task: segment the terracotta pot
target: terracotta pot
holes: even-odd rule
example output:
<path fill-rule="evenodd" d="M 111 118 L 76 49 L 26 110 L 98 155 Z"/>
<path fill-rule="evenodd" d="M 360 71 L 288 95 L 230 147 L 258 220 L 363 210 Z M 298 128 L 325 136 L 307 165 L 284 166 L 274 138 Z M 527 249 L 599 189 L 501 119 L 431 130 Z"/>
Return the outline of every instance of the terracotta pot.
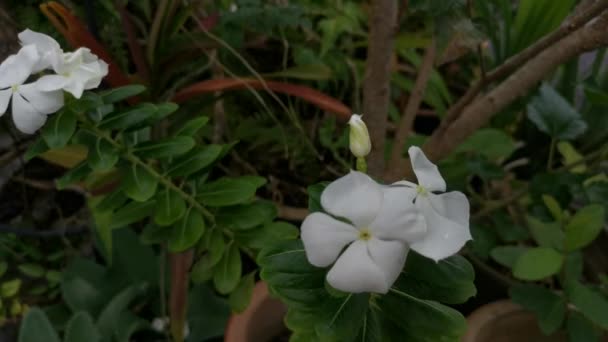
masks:
<path fill-rule="evenodd" d="M 544 335 L 541 331 L 534 315 L 530 312 L 525 310 L 520 306 L 508 300 L 503 300 L 487 304 L 479 308 L 469 315 L 467 320 L 468 325 L 466 335 L 462 338 L 462 342 L 555 342 L 568 341 L 566 334 L 561 331 L 549 336 Z"/>
<path fill-rule="evenodd" d="M 224 340 L 226 342 L 267 342 L 278 336 L 287 330 L 282 322 L 287 310 L 286 306 L 278 300 L 269 296 L 267 285 L 263 282 L 258 282 L 254 289 L 251 302 L 246 310 L 240 314 L 234 315 L 229 319 L 226 330 Z"/>

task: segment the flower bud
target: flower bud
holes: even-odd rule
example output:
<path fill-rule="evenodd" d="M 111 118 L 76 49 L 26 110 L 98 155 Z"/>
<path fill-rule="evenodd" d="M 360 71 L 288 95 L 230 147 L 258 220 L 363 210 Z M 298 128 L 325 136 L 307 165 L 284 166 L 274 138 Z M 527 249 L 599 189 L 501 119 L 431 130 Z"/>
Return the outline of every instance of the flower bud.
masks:
<path fill-rule="evenodd" d="M 363 116 L 353 113 L 348 123 L 350 127 L 349 141 L 350 147 L 351 152 L 358 158 L 362 158 L 366 156 L 370 153 L 371 147 L 371 143 L 368 131 L 366 126 L 364 122 L 361 118 Z"/>

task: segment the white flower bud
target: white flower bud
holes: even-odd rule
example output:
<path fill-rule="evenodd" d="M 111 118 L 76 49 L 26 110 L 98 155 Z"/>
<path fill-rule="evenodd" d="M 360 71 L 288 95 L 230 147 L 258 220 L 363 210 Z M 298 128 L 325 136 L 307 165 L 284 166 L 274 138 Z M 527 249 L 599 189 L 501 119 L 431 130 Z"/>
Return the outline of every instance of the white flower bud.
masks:
<path fill-rule="evenodd" d="M 359 158 L 363 158 L 369 154 L 371 150 L 371 143 L 368 131 L 366 126 L 364 122 L 361 118 L 363 116 L 353 113 L 348 123 L 350 127 L 349 138 L 350 149 L 353 154 L 354 155 Z"/>

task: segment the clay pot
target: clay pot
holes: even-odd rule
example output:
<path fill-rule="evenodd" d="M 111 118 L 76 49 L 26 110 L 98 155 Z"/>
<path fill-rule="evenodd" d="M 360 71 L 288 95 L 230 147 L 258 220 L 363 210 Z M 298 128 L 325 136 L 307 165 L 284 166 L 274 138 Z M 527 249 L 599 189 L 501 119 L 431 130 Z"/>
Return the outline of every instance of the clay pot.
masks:
<path fill-rule="evenodd" d="M 467 320 L 468 325 L 466 335 L 462 338 L 462 342 L 555 342 L 568 342 L 567 335 L 561 331 L 550 336 L 546 336 L 541 332 L 534 314 L 525 310 L 520 306 L 508 300 L 503 300 L 487 304 L 479 308 L 469 315 Z"/>
<path fill-rule="evenodd" d="M 263 282 L 258 282 L 255 286 L 250 304 L 244 312 L 233 316 L 229 319 L 226 330 L 224 340 L 226 342 L 267 342 L 287 331 L 282 321 L 287 311 L 286 306 L 278 300 L 269 296 L 267 285 Z"/>

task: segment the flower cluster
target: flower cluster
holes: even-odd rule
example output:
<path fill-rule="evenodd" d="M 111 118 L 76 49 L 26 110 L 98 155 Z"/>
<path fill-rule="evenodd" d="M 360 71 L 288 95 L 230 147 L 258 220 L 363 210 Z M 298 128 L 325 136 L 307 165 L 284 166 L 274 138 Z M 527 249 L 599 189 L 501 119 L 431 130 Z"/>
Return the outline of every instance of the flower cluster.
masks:
<path fill-rule="evenodd" d="M 0 66 L 0 116 L 6 112 L 12 101 L 11 113 L 16 127 L 22 132 L 31 134 L 44 125 L 47 115 L 57 112 L 64 104 L 64 91 L 71 93 L 75 98 L 80 98 L 85 90 L 97 88 L 108 72 L 108 65 L 86 48 L 80 48 L 73 52 L 65 53 L 54 39 L 46 35 L 29 30 L 25 30 L 18 35 L 22 47 L 17 54 L 9 56 Z M 35 80 L 28 83 L 32 75 L 43 74 Z M 54 72 L 41 73 L 46 70 Z"/>
<path fill-rule="evenodd" d="M 379 184 L 364 173 L 353 171 L 328 185 L 321 195 L 321 205 L 328 214 L 319 212 L 313 213 L 304 220 L 301 229 L 301 234 L 308 260 L 313 265 L 320 267 L 332 266 L 327 275 L 327 282 L 336 289 L 352 293 L 367 292 L 386 293 L 397 279 L 403 268 L 410 249 L 437 262 L 458 252 L 471 237 L 469 229 L 469 203 L 465 195 L 459 192 L 444 193 L 447 185 L 435 165 L 430 162 L 418 147 L 411 147 L 408 152 L 419 184 L 403 181 L 397 182 L 389 186 Z"/>

